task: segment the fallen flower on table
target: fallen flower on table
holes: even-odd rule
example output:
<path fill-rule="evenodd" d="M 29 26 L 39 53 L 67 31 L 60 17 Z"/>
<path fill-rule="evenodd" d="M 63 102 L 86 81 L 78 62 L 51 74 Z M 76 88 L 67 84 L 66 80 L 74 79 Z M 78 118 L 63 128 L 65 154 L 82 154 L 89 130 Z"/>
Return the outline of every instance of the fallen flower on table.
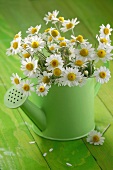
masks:
<path fill-rule="evenodd" d="M 105 139 L 106 138 L 101 136 L 103 135 L 99 132 L 95 130 L 91 131 L 88 135 L 87 140 L 86 138 L 87 142 L 89 142 L 90 144 L 99 145 L 103 145 Z"/>
<path fill-rule="evenodd" d="M 109 123 L 105 129 L 104 129 L 102 133 L 101 133 L 96 130 L 92 130 L 88 135 L 86 139 L 86 141 L 90 143 L 90 144 L 99 145 L 103 145 L 105 138 L 104 136 L 103 138 L 103 135 L 107 130 L 110 126 L 110 125 Z"/>

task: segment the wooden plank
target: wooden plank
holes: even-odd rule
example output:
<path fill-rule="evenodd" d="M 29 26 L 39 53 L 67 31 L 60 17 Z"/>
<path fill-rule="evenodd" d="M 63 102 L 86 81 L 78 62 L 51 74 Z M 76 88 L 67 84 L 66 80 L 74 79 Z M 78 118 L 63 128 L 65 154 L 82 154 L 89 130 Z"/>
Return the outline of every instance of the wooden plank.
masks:
<path fill-rule="evenodd" d="M 25 123 L 24 123 L 22 118 L 21 115 L 17 109 L 13 110 L 9 109 L 5 107 L 3 101 L 3 97 L 6 91 L 2 82 L 0 80 L 0 169 L 3 170 L 10 170 L 23 169 L 21 170 L 30 169 L 36 169 L 38 165 L 38 167 L 42 170 L 46 169 L 45 170 L 49 169 L 49 168 L 40 151 L 36 143 L 32 144 L 28 143 L 35 140 L 34 139 L 32 135 L 30 133 Z"/>
<path fill-rule="evenodd" d="M 108 170 L 113 169 L 113 143 L 111 142 L 112 140 L 113 123 L 113 119 L 112 115 L 110 115 L 108 110 L 105 105 L 104 107 L 102 100 L 97 97 L 96 96 L 95 103 L 95 113 L 96 129 L 99 130 L 101 132 L 103 131 L 105 127 L 107 127 L 108 124 L 112 124 L 111 125 L 104 135 L 105 139 L 105 141 L 103 145 L 101 146 L 96 146 L 90 145 L 88 142 L 87 144 L 85 137 L 83 140 L 93 156 L 94 156 L 96 160 L 99 165 L 103 170 L 107 170 L 108 168 Z"/>

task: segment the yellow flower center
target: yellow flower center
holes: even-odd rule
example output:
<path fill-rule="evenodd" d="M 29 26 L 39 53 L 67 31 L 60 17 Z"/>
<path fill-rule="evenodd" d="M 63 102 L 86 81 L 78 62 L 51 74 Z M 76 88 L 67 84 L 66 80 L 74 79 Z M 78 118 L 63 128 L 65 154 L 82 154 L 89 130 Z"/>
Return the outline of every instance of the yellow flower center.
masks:
<path fill-rule="evenodd" d="M 30 86 L 28 84 L 24 84 L 23 88 L 25 91 L 29 91 L 30 90 Z"/>
<path fill-rule="evenodd" d="M 57 59 L 53 59 L 50 63 L 51 66 L 54 67 L 58 67 L 59 63 Z"/>
<path fill-rule="evenodd" d="M 54 75 L 56 76 L 60 76 L 61 74 L 61 70 L 59 68 L 55 68 L 53 72 Z"/>
<path fill-rule="evenodd" d="M 58 17 L 59 21 L 64 22 L 64 17 L 59 17 L 59 19 Z"/>
<path fill-rule="evenodd" d="M 74 81 L 76 78 L 76 74 L 73 73 L 69 73 L 67 76 L 68 80 L 70 81 Z"/>
<path fill-rule="evenodd" d="M 51 13 L 48 17 L 49 21 L 50 20 L 53 18 L 51 17 L 55 15 L 52 14 Z"/>
<path fill-rule="evenodd" d="M 82 35 L 78 35 L 76 39 L 78 41 L 82 43 L 84 40 Z"/>
<path fill-rule="evenodd" d="M 93 138 L 93 142 L 99 142 L 100 139 L 98 135 L 94 135 Z"/>
<path fill-rule="evenodd" d="M 106 51 L 102 49 L 100 49 L 100 51 L 99 49 L 97 53 L 98 57 L 103 58 L 106 56 Z"/>
<path fill-rule="evenodd" d="M 84 48 L 80 50 L 80 55 L 84 57 L 86 57 L 88 54 L 89 53 L 87 49 Z"/>
<path fill-rule="evenodd" d="M 13 44 L 13 48 L 16 49 L 18 48 L 18 42 L 14 42 Z"/>
<path fill-rule="evenodd" d="M 40 86 L 39 89 L 40 92 L 44 92 L 45 91 L 45 87 L 44 86 Z"/>
<path fill-rule="evenodd" d="M 104 72 L 100 72 L 99 75 L 100 77 L 104 79 L 106 76 L 106 72 L 102 71 Z"/>
<path fill-rule="evenodd" d="M 15 84 L 19 84 L 20 83 L 18 78 L 14 78 L 14 80 Z"/>
<path fill-rule="evenodd" d="M 33 49 L 34 48 L 37 48 L 39 46 L 39 42 L 35 41 L 33 41 L 31 45 Z"/>
<path fill-rule="evenodd" d="M 80 66 L 84 65 L 83 64 L 83 61 L 81 60 L 76 60 L 75 63 L 75 65 Z"/>
<path fill-rule="evenodd" d="M 18 38 L 19 36 L 17 33 L 14 37 L 14 39 Z"/>
<path fill-rule="evenodd" d="M 23 54 L 24 58 L 29 58 L 30 57 L 30 53 L 25 53 Z"/>
<path fill-rule="evenodd" d="M 104 30 L 103 31 L 105 35 L 109 34 L 109 29 L 108 28 L 104 28 Z"/>
<path fill-rule="evenodd" d="M 105 38 L 101 38 L 100 41 L 101 43 L 105 43 L 105 44 L 109 41 Z"/>
<path fill-rule="evenodd" d="M 52 30 L 51 33 L 51 34 L 53 37 L 57 37 L 59 34 L 60 33 L 56 30 Z"/>
<path fill-rule="evenodd" d="M 75 39 L 71 39 L 70 42 L 73 43 L 77 41 Z"/>
<path fill-rule="evenodd" d="M 60 41 L 62 41 L 66 38 L 64 37 L 59 37 L 58 40 Z"/>
<path fill-rule="evenodd" d="M 44 83 L 49 83 L 50 81 L 51 80 L 47 77 L 49 76 L 44 76 L 42 80 Z"/>
<path fill-rule="evenodd" d="M 60 44 L 60 47 L 66 46 L 66 42 L 62 41 L 64 42 L 60 42 L 59 46 Z"/>
<path fill-rule="evenodd" d="M 49 36 L 48 39 L 49 42 L 51 42 L 53 38 L 51 37 L 53 36 Z"/>
<path fill-rule="evenodd" d="M 44 31 L 45 32 L 49 32 L 50 30 L 50 28 L 49 28 Z"/>
<path fill-rule="evenodd" d="M 56 47 L 52 46 L 48 49 L 51 51 L 55 50 L 55 48 Z"/>
<path fill-rule="evenodd" d="M 73 24 L 71 22 L 67 24 L 66 23 L 66 27 L 67 29 L 71 29 L 73 26 Z"/>
<path fill-rule="evenodd" d="M 27 63 L 29 64 L 26 64 L 26 69 L 30 71 L 32 71 L 34 67 L 35 66 L 31 63 Z"/>
<path fill-rule="evenodd" d="M 32 28 L 31 31 L 32 35 L 33 34 L 37 32 L 37 28 Z"/>
<path fill-rule="evenodd" d="M 22 45 L 25 50 L 27 48 L 27 44 L 24 44 Z"/>

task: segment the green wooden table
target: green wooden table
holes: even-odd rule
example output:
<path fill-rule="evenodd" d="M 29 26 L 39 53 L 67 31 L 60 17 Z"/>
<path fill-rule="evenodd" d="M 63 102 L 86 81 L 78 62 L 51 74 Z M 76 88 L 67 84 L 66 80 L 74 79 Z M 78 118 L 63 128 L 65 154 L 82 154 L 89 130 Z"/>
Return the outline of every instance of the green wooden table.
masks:
<path fill-rule="evenodd" d="M 21 74 L 19 68 L 19 61 L 17 57 L 11 57 L 6 56 L 6 49 L 10 47 L 10 42 L 15 34 L 21 30 L 24 36 L 27 29 L 31 26 L 35 26 L 42 23 L 42 29 L 45 29 L 45 24 L 42 18 L 48 11 L 52 11 L 56 9 L 66 18 L 72 18 L 77 17 L 81 23 L 77 26 L 76 34 L 81 34 L 90 41 L 94 45 L 96 41 L 95 36 L 98 33 L 100 25 L 110 23 L 111 27 L 113 27 L 113 1 L 111 0 L 104 1 L 92 0 L 67 0 L 63 1 L 57 0 L 40 0 L 18 0 L 20 1 L 12 0 L 0 0 L 0 170 L 50 170 L 48 169 L 57 170 L 64 170 L 68 169 L 81 170 L 113 170 L 113 68 L 113 64 L 111 60 L 110 64 L 110 68 L 112 77 L 108 83 L 102 86 L 98 94 L 95 98 L 95 119 L 97 128 L 101 131 L 110 123 L 111 125 L 105 134 L 105 142 L 103 146 L 97 146 L 91 145 L 87 143 L 85 138 L 79 140 L 63 142 L 53 141 L 41 138 L 34 133 L 31 127 L 32 123 L 27 116 L 23 113 L 21 109 L 17 109 L 13 110 L 5 107 L 3 102 L 3 98 L 6 91 L 11 85 L 10 78 L 13 72 L 17 72 Z M 66 166 L 66 161 L 73 165 L 72 167 Z M 48 152 L 50 148 L 54 148 L 52 152 Z M 45 157 L 42 154 L 47 153 Z M 113 36 L 111 38 L 113 41 Z"/>

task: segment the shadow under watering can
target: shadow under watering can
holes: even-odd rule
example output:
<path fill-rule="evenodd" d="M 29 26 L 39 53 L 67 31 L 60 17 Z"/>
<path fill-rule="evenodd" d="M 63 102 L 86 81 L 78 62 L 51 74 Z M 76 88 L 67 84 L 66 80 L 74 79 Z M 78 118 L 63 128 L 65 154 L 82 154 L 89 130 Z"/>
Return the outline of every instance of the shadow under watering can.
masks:
<path fill-rule="evenodd" d="M 46 97 L 37 96 L 34 99 L 36 104 L 35 104 L 26 98 L 28 97 L 22 95 L 21 91 L 14 86 L 9 89 L 6 93 L 4 97 L 4 101 L 5 105 L 9 108 L 16 108 L 20 107 L 25 113 L 33 122 L 33 128 L 36 134 L 37 134 L 42 137 L 53 140 L 72 140 L 84 137 L 85 136 L 92 130 L 95 128 L 94 113 L 94 97 L 97 92 L 99 88 L 100 84 L 95 85 L 94 80 L 93 78 L 88 78 L 87 83 L 83 86 L 81 87 L 77 86 L 73 87 L 63 86 L 52 85 Z"/>

